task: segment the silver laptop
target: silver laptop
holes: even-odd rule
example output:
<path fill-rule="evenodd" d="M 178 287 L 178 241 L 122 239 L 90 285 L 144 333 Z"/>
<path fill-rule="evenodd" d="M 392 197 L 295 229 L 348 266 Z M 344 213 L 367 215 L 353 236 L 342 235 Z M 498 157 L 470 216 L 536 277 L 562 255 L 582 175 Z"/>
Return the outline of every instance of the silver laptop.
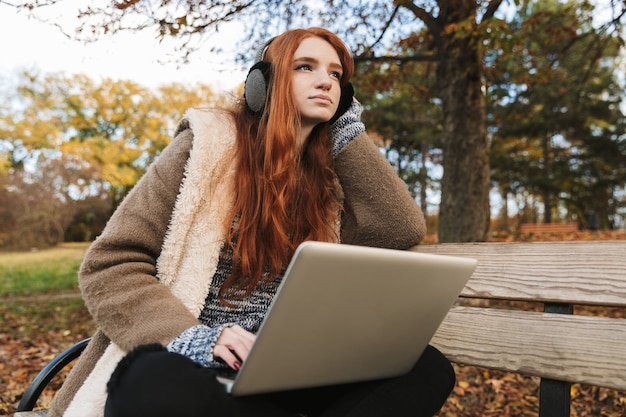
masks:
<path fill-rule="evenodd" d="M 233 396 L 237 396 L 313 387 L 392 377 L 407 373 L 414 365 L 434 334 L 476 267 L 477 261 L 473 259 L 348 245 L 316 242 L 305 242 L 299 246 L 288 268 L 272 304 L 261 326 L 249 355 L 234 379 L 219 378 Z"/>

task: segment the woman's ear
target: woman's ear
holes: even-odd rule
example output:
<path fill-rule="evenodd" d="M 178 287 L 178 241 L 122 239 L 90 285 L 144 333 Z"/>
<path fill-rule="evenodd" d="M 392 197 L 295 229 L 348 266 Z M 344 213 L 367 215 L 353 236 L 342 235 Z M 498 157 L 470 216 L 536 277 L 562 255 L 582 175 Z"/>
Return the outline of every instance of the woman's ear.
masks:
<path fill-rule="evenodd" d="M 269 85 L 271 74 L 271 63 L 266 61 L 260 61 L 251 67 L 245 81 L 244 88 L 244 98 L 248 108 L 252 112 L 257 115 L 261 114 L 265 106 L 267 98 L 267 90 Z"/>
<path fill-rule="evenodd" d="M 340 100 L 336 112 L 329 122 L 331 124 L 333 123 L 342 115 L 349 109 L 352 103 L 354 94 L 354 90 L 352 85 L 349 81 L 347 84 L 342 87 Z"/>

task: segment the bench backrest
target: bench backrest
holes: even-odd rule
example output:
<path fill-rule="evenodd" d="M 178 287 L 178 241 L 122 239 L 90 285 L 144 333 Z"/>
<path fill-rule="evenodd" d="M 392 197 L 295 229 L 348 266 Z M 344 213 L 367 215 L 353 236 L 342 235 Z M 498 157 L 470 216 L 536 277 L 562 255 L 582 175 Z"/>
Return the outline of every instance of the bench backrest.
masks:
<path fill-rule="evenodd" d="M 575 383 L 583 383 L 626 390 L 626 319 L 558 314 L 497 308 L 481 308 L 459 302 L 450 312 L 431 343 L 439 348 L 454 362 L 504 370 Z M 420 252 L 471 257 L 479 260 L 478 267 L 461 295 L 461 299 L 503 300 L 605 306 L 626 308 L 626 241 L 577 241 L 573 242 L 498 243 L 476 243 L 421 245 L 411 249 Z"/>
<path fill-rule="evenodd" d="M 557 233 L 564 233 L 575 232 L 579 230 L 579 225 L 575 222 L 568 223 L 524 223 L 519 226 L 519 233 L 542 233 L 546 232 Z"/>

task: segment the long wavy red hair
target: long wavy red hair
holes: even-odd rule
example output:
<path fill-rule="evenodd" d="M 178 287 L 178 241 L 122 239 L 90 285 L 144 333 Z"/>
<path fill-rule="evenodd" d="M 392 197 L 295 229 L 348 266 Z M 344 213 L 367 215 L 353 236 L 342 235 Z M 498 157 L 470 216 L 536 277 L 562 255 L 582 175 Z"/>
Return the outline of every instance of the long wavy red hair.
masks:
<path fill-rule="evenodd" d="M 233 226 L 227 237 L 233 251 L 233 267 L 231 275 L 220 288 L 220 301 L 229 306 L 228 299 L 242 299 L 249 295 L 261 281 L 274 279 L 287 266 L 297 246 L 305 240 L 336 241 L 341 203 L 337 193 L 337 179 L 332 167 L 333 163 L 327 122 L 314 127 L 302 150 L 295 148 L 300 127 L 300 117 L 293 93 L 293 57 L 302 40 L 309 37 L 318 37 L 327 41 L 337 52 L 343 68 L 341 86 L 345 85 L 353 74 L 354 64 L 349 51 L 336 35 L 322 28 L 290 30 L 275 38 L 264 53 L 263 59 L 272 65 L 266 104 L 261 117 L 252 115 L 242 100 L 232 112 L 237 129 L 237 136 L 235 160 L 237 167 L 234 204 L 232 211 Z"/>

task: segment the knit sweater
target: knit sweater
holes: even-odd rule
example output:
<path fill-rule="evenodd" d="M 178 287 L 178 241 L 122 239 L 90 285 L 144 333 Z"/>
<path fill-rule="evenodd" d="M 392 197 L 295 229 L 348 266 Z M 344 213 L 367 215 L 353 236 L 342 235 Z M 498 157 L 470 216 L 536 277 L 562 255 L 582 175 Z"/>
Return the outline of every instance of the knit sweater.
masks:
<path fill-rule="evenodd" d="M 102 416 L 108 377 L 124 353 L 142 344 L 155 343 L 167 345 L 196 326 L 201 326 L 217 304 L 210 301 L 219 284 L 218 264 L 226 235 L 227 216 L 231 207 L 235 174 L 233 160 L 235 137 L 233 123 L 225 113 L 190 110 L 170 143 L 117 209 L 104 230 L 86 254 L 79 272 L 79 285 L 86 305 L 99 327 L 52 403 L 50 416 Z M 367 135 L 363 133 L 347 144 L 334 158 L 334 169 L 339 181 L 344 210 L 341 217 L 340 238 L 342 243 L 406 250 L 420 241 L 426 231 L 423 215 L 403 183 Z M 259 303 L 258 316 L 262 316 L 272 295 L 269 289 L 266 299 Z M 224 317 L 219 319 L 222 325 L 230 320 Z"/>
<path fill-rule="evenodd" d="M 241 300 L 228 300 L 233 306 L 226 306 L 218 300 L 219 290 L 226 279 L 230 276 L 232 269 L 232 250 L 224 251 L 219 259 L 217 269 L 212 281 L 204 306 L 198 318 L 201 324 L 186 330 L 166 346 L 169 351 L 179 353 L 206 367 L 215 368 L 226 368 L 225 362 L 214 359 L 212 355 L 212 349 L 224 328 L 236 324 L 249 331 L 256 334 L 262 322 L 282 280 L 284 271 L 277 277 L 270 281 L 260 283 L 249 296 Z"/>

